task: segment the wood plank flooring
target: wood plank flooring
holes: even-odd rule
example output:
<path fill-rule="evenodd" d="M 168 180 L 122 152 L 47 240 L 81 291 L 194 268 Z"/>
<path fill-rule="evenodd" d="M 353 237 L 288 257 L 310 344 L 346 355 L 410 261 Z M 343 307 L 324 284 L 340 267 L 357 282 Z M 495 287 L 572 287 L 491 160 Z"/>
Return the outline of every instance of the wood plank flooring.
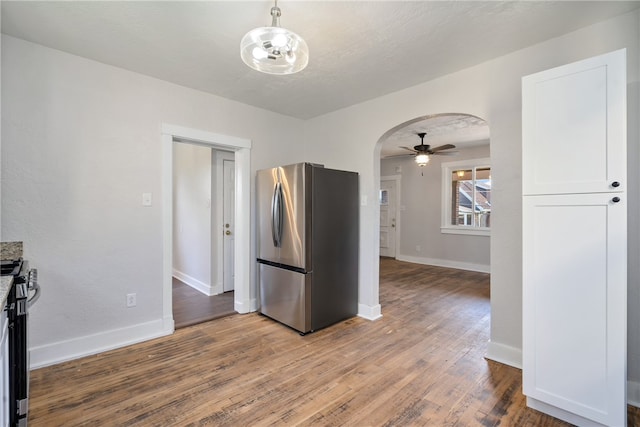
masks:
<path fill-rule="evenodd" d="M 30 426 L 286 426 L 562 426 L 569 425 L 526 407 L 521 390 L 521 370 L 483 359 L 489 337 L 489 275 L 406 263 L 384 258 L 381 262 L 380 298 L 384 316 L 376 321 L 354 318 L 305 336 L 258 314 L 234 315 L 182 329 L 170 336 L 38 370 L 32 371 Z M 629 425 L 639 425 L 640 417 L 631 409 Z"/>
<path fill-rule="evenodd" d="M 173 312 L 175 327 L 177 329 L 226 316 L 236 313 L 234 309 L 234 291 L 212 296 L 205 295 L 175 278 L 173 278 L 172 286 L 173 306 Z"/>

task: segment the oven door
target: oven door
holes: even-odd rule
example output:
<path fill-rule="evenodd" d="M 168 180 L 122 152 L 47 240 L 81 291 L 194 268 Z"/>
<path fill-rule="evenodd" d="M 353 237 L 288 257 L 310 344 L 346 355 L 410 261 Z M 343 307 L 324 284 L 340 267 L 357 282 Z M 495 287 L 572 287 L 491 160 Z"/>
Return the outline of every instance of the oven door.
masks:
<path fill-rule="evenodd" d="M 28 298 L 28 289 L 26 281 L 20 278 L 16 278 L 16 282 L 10 291 L 8 301 L 9 307 L 8 318 L 10 326 L 9 332 L 9 412 L 10 426 L 27 426 L 28 402 L 29 362 L 27 342 Z"/>

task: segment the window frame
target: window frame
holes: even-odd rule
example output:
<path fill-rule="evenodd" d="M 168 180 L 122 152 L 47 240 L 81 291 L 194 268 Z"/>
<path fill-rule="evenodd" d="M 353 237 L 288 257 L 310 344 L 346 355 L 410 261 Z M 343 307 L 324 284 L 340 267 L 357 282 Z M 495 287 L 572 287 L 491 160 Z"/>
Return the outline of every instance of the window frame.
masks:
<path fill-rule="evenodd" d="M 456 170 L 463 169 L 470 169 L 474 170 L 474 179 L 475 177 L 475 169 L 480 168 L 491 168 L 490 158 L 478 158 L 472 159 L 441 163 L 442 173 L 441 227 L 441 233 L 446 234 L 453 234 L 490 236 L 491 232 L 491 227 L 480 227 L 457 225 L 450 224 L 451 220 L 451 194 L 452 190 L 451 177 L 452 173 Z"/>

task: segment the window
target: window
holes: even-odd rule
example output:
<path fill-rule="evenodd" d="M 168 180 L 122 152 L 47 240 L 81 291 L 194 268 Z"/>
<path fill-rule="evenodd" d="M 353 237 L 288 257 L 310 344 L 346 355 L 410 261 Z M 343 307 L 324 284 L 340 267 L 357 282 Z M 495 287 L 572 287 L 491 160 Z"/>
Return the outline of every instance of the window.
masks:
<path fill-rule="evenodd" d="M 445 233 L 468 234 L 489 235 L 491 223 L 491 170 L 488 158 L 442 163 L 442 182 L 443 186 L 442 215 L 442 224 L 441 231 Z"/>

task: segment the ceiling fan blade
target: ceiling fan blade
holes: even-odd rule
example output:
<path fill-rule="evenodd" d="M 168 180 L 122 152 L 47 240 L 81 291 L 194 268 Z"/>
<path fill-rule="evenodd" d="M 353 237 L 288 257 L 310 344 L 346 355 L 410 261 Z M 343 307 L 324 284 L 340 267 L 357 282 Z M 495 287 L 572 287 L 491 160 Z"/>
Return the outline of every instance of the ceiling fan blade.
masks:
<path fill-rule="evenodd" d="M 418 152 L 417 151 L 411 148 L 404 146 L 399 146 L 399 148 L 402 148 L 410 151 L 414 153 Z"/>
<path fill-rule="evenodd" d="M 455 145 L 450 144 L 446 144 L 444 145 L 432 148 L 431 149 L 430 151 L 435 152 L 439 151 L 444 150 L 455 148 Z"/>
<path fill-rule="evenodd" d="M 401 158 L 414 157 L 415 155 L 416 154 L 412 154 L 406 153 L 408 154 L 400 154 L 383 156 L 381 157 L 385 159 L 397 158 Z"/>
<path fill-rule="evenodd" d="M 438 155 L 451 156 L 456 155 L 460 152 L 458 151 L 440 151 L 431 153 L 433 155 Z"/>

